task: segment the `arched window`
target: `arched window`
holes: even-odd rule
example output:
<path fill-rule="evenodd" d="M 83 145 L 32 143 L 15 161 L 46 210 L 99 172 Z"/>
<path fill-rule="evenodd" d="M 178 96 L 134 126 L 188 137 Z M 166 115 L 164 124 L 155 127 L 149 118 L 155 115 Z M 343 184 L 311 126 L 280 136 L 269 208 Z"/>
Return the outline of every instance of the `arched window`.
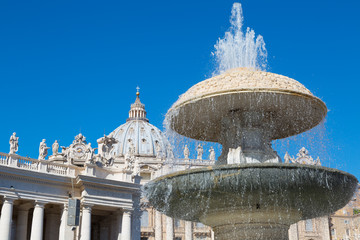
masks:
<path fill-rule="evenodd" d="M 203 228 L 206 226 L 204 224 L 200 222 L 196 222 L 196 227 L 199 228 Z"/>
<path fill-rule="evenodd" d="M 181 225 L 180 224 L 180 220 L 178 219 L 174 219 L 174 224 L 175 228 L 179 228 Z"/>
<path fill-rule="evenodd" d="M 312 219 L 309 219 L 305 220 L 305 231 L 313 231 L 313 224 Z"/>

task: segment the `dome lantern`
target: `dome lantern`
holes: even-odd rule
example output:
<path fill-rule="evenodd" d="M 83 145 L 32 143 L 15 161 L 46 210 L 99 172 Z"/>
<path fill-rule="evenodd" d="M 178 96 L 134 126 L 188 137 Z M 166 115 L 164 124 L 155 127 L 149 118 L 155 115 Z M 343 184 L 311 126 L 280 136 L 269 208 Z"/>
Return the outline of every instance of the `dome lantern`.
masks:
<path fill-rule="evenodd" d="M 146 118 L 146 114 L 145 105 L 140 101 L 140 97 L 139 87 L 135 88 L 137 89 L 136 95 L 137 95 L 135 102 L 132 104 L 129 112 L 129 117 L 127 120 L 127 121 L 136 120 L 142 120 L 148 122 L 150 121 Z"/>

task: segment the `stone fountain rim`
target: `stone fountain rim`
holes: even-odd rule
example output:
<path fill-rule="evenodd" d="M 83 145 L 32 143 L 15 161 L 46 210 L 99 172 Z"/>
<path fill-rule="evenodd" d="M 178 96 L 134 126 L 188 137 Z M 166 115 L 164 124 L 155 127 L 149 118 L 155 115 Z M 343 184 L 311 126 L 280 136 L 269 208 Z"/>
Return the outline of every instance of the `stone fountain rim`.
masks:
<path fill-rule="evenodd" d="M 311 94 L 308 94 L 292 90 L 283 89 L 279 88 L 241 88 L 239 89 L 232 89 L 219 91 L 209 92 L 208 94 L 204 94 L 196 96 L 180 102 L 178 101 L 182 98 L 181 97 L 174 103 L 168 111 L 166 115 L 170 114 L 171 112 L 188 104 L 191 103 L 204 99 L 219 96 L 244 93 L 274 93 L 281 94 L 294 95 L 300 97 L 308 98 L 308 99 L 316 101 L 322 107 L 325 114 L 324 119 L 326 116 L 326 112 L 327 114 L 328 110 L 325 103 L 319 98 Z"/>
<path fill-rule="evenodd" d="M 309 165 L 304 164 L 284 163 L 252 163 L 248 164 L 239 164 L 219 165 L 215 165 L 207 167 L 201 168 L 191 169 L 179 171 L 162 176 L 150 181 L 155 183 L 163 180 L 175 178 L 179 176 L 186 175 L 194 173 L 209 172 L 218 170 L 222 171 L 223 170 L 241 169 L 258 168 L 268 169 L 269 168 L 278 168 L 297 169 L 301 168 L 302 169 L 323 170 L 329 172 L 342 174 L 354 179 L 358 182 L 357 178 L 353 175 L 344 171 L 333 168 L 323 167 L 325 166 Z"/>

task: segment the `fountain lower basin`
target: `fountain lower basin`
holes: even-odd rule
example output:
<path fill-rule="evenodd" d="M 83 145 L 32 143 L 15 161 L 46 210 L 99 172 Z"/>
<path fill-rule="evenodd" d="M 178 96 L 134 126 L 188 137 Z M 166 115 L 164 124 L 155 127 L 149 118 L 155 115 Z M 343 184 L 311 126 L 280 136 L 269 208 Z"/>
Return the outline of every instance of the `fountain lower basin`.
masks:
<path fill-rule="evenodd" d="M 351 198 L 358 182 L 353 175 L 334 169 L 317 166 L 277 163 L 264 163 L 260 164 L 225 165 L 181 171 L 163 176 L 152 181 L 145 186 L 146 196 L 151 204 L 158 210 L 171 217 L 191 221 L 201 222 L 212 227 L 215 233 L 216 239 L 287 239 L 288 226 L 301 220 L 328 215 L 346 205 Z"/>

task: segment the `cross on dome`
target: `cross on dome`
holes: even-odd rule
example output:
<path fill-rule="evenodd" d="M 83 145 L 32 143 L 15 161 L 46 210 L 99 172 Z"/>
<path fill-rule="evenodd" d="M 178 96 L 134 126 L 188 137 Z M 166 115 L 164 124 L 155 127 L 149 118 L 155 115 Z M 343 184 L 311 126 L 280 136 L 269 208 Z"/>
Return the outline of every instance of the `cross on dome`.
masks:
<path fill-rule="evenodd" d="M 138 85 L 136 88 L 137 92 L 136 95 L 139 96 L 140 94 L 139 89 L 140 91 L 140 87 Z"/>

